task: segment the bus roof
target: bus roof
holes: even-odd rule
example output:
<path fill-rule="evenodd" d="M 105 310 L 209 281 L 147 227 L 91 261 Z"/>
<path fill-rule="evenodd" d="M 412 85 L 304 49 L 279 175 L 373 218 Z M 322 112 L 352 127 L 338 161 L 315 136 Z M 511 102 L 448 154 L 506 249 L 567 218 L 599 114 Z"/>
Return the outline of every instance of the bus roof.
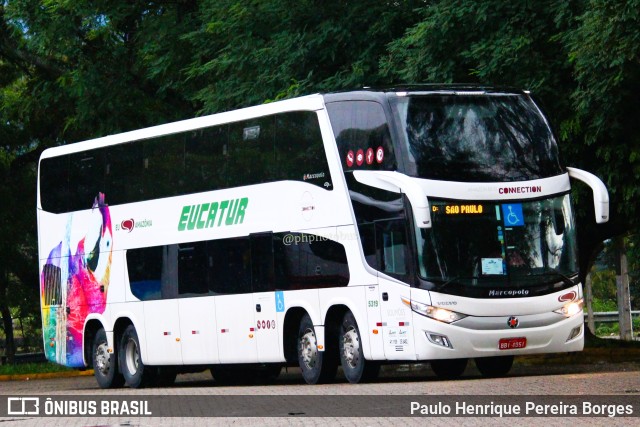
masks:
<path fill-rule="evenodd" d="M 207 127 L 249 119 L 289 111 L 316 111 L 322 109 L 324 105 L 322 94 L 314 94 L 305 96 L 219 113 L 135 130 L 64 145 L 49 148 L 42 153 L 40 159 L 59 156 L 128 142 L 195 130 Z"/>
<path fill-rule="evenodd" d="M 357 90 L 323 93 L 319 93 L 220 113 L 144 128 L 50 148 L 41 153 L 41 159 L 79 152 L 123 143 L 193 130 L 247 119 L 296 110 L 316 111 L 322 109 L 325 102 L 330 102 L 352 100 L 376 100 L 381 101 L 390 96 L 402 96 L 406 93 L 425 95 L 432 94 L 448 94 L 453 95 L 482 94 L 493 95 L 500 94 L 521 95 L 529 92 L 511 88 L 464 84 L 422 84 L 418 85 L 403 85 L 377 88 L 367 87 Z"/>

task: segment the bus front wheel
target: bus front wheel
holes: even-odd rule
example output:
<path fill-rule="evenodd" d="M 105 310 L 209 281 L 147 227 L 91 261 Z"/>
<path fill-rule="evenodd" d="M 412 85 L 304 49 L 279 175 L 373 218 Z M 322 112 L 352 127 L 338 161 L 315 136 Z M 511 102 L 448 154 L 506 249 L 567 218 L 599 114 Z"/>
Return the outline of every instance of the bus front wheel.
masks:
<path fill-rule="evenodd" d="M 302 318 L 300 323 L 298 335 L 298 360 L 304 380 L 309 384 L 314 384 L 323 383 L 331 380 L 335 377 L 337 370 L 337 363 L 333 363 L 332 358 L 328 355 L 326 351 L 320 351 L 317 344 L 317 338 L 314 326 L 308 314 L 305 314 Z"/>
<path fill-rule="evenodd" d="M 380 369 L 380 364 L 372 361 L 365 360 L 363 352 L 361 337 L 357 323 L 352 313 L 349 310 L 344 316 L 340 326 L 339 343 L 339 351 L 341 363 L 345 377 L 350 383 L 354 383 L 365 382 L 376 378 Z"/>
<path fill-rule="evenodd" d="M 99 386 L 105 389 L 122 387 L 124 384 L 124 377 L 118 372 L 116 352 L 109 352 L 107 337 L 104 329 L 100 328 L 97 332 L 94 338 L 92 350 L 92 363 L 94 370 L 94 375 Z"/>
<path fill-rule="evenodd" d="M 135 327 L 130 324 L 123 332 L 119 349 L 119 364 L 126 384 L 133 388 L 141 388 L 151 384 L 155 378 L 152 378 L 154 371 L 146 367 L 142 361 L 141 356 L 140 344 Z"/>

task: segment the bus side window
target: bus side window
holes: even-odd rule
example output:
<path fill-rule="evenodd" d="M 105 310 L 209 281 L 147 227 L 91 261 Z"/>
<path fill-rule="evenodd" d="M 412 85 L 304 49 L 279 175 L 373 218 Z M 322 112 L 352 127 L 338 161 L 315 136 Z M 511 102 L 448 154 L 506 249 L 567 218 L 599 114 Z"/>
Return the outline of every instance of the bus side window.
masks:
<path fill-rule="evenodd" d="M 275 288 L 281 290 L 295 290 L 347 286 L 350 279 L 350 273 L 344 246 L 338 242 L 321 236 L 303 233 L 278 233 L 274 239 L 275 281 Z"/>
<path fill-rule="evenodd" d="M 106 159 L 106 202 L 111 205 L 123 204 L 145 200 L 143 174 L 144 167 L 143 154 L 143 148 L 142 144 L 134 142 L 112 146 L 107 148 Z"/>
<path fill-rule="evenodd" d="M 371 101 L 340 101 L 326 104 L 344 170 L 396 170 L 396 161 L 386 116 L 382 105 Z M 348 153 L 357 156 L 360 151 L 364 157 L 361 161 L 354 157 L 350 166 L 347 162 Z"/>
<path fill-rule="evenodd" d="M 273 233 L 264 233 L 260 234 L 255 234 L 250 236 L 251 244 L 251 272 L 252 288 L 253 292 L 265 292 L 274 290 L 274 262 L 273 239 Z"/>
<path fill-rule="evenodd" d="M 360 236 L 364 253 L 365 258 L 368 264 L 378 271 L 380 268 L 380 264 L 378 258 L 379 258 L 376 250 L 375 229 L 375 225 L 372 221 L 367 223 L 362 223 L 358 224 L 358 229 Z"/>
<path fill-rule="evenodd" d="M 251 259 L 250 240 L 246 237 L 238 238 L 215 240 L 209 241 L 207 246 L 208 258 L 210 262 L 209 272 L 210 270 L 209 291 L 215 294 L 238 294 L 251 293 Z"/>
<path fill-rule="evenodd" d="M 104 150 L 91 150 L 86 152 L 76 153 L 69 156 L 70 160 L 69 171 L 69 182 L 74 190 L 70 192 L 70 210 L 74 211 L 88 209 L 93 205 L 94 200 L 99 192 L 105 192 L 105 165 Z"/>
<path fill-rule="evenodd" d="M 54 213 L 60 213 L 67 212 L 70 197 L 69 184 L 69 156 L 63 156 L 43 159 L 40 164 L 40 195 L 43 210 Z"/>
<path fill-rule="evenodd" d="M 161 286 L 163 252 L 164 246 L 162 246 L 144 248 L 127 250 L 126 255 L 127 267 L 131 291 L 134 296 L 143 301 L 148 300 L 162 299 Z"/>
<path fill-rule="evenodd" d="M 187 137 L 185 143 L 185 178 L 186 192 L 193 193 L 214 190 L 228 187 L 227 168 L 228 125 L 221 125 L 193 131 Z"/>
<path fill-rule="evenodd" d="M 302 181 L 316 185 L 328 190 L 333 190 L 332 183 L 317 114 L 312 112 L 291 112 L 276 116 L 275 162 L 277 169 L 276 175 L 277 179 Z"/>
<path fill-rule="evenodd" d="M 228 151 L 229 181 L 234 186 L 241 186 L 273 181 L 275 180 L 274 174 L 277 169 L 274 158 L 274 116 L 269 116 L 235 123 L 229 125 L 229 147 Z"/>
<path fill-rule="evenodd" d="M 175 244 L 173 245 L 167 245 L 162 247 L 162 257 L 161 288 L 162 299 L 172 299 L 178 297 L 178 283 L 179 279 L 178 262 L 179 246 Z"/>
<path fill-rule="evenodd" d="M 206 273 L 207 269 L 207 259 L 206 242 L 197 242 L 178 245 L 178 292 L 181 297 L 190 296 L 198 296 L 208 294 L 208 278 Z"/>
<path fill-rule="evenodd" d="M 179 134 L 146 140 L 143 144 L 144 158 L 142 162 L 143 166 L 144 184 L 144 199 L 163 198 L 178 195 L 185 193 L 184 154 L 184 134 Z"/>
<path fill-rule="evenodd" d="M 405 211 L 403 201 L 399 194 L 370 187 L 356 181 L 352 172 L 348 172 L 344 174 L 347 180 L 351 195 L 354 211 L 357 221 L 359 235 L 367 264 L 376 270 L 396 274 L 406 274 L 406 262 L 405 266 L 405 273 L 401 273 L 402 269 L 394 273 L 393 260 L 396 259 L 396 266 L 401 265 L 397 263 L 400 252 L 395 251 L 391 256 L 392 251 L 398 243 L 400 236 L 392 233 L 389 228 L 396 229 L 404 229 L 402 225 L 405 221 Z M 406 236 L 402 242 L 406 248 Z M 385 254 L 385 241 L 387 246 L 386 255 Z M 384 271 L 389 269 L 393 271 Z"/>
<path fill-rule="evenodd" d="M 405 227 L 406 221 L 395 219 L 397 220 L 385 220 L 376 222 L 376 231 L 378 242 L 378 246 L 381 250 L 381 271 L 392 275 L 403 276 L 408 273 L 407 266 L 407 255 L 408 251 Z"/>

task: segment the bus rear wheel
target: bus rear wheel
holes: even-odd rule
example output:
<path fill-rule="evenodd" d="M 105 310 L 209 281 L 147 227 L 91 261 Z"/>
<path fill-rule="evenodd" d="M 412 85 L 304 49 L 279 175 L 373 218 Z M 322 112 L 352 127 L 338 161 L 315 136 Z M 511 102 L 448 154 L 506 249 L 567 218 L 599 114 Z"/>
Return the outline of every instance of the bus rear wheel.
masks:
<path fill-rule="evenodd" d="M 482 375 L 486 377 L 499 377 L 507 375 L 513 364 L 514 356 L 496 356 L 492 357 L 475 358 L 475 362 L 476 366 Z"/>
<path fill-rule="evenodd" d="M 349 310 L 344 316 L 340 327 L 339 340 L 339 352 L 342 366 L 345 377 L 350 383 L 356 383 L 369 381 L 376 378 L 380 369 L 380 364 L 372 361 L 365 360 L 363 352 L 361 337 L 357 323 L 352 313 Z"/>
<path fill-rule="evenodd" d="M 444 379 L 455 379 L 461 376 L 466 368 L 469 359 L 464 358 L 462 359 L 450 359 L 434 360 L 430 362 L 431 367 L 437 377 Z"/>
<path fill-rule="evenodd" d="M 123 332 L 120 345 L 118 352 L 119 356 L 119 362 L 125 382 L 129 387 L 136 388 L 141 388 L 152 384 L 155 380 L 155 369 L 146 367 L 142 361 L 141 356 L 140 344 L 135 327 L 130 324 Z"/>
<path fill-rule="evenodd" d="M 305 314 L 300 321 L 298 336 L 298 360 L 304 380 L 309 384 L 315 384 L 327 382 L 335 378 L 337 371 L 337 364 L 327 351 L 319 351 L 317 343 L 317 338 L 314 326 L 308 314 Z"/>
<path fill-rule="evenodd" d="M 92 365 L 94 369 L 94 375 L 99 386 L 104 389 L 122 387 L 124 384 L 124 377 L 118 372 L 117 359 L 115 352 L 109 352 L 107 337 L 104 329 L 100 328 L 95 335 L 92 348 Z"/>

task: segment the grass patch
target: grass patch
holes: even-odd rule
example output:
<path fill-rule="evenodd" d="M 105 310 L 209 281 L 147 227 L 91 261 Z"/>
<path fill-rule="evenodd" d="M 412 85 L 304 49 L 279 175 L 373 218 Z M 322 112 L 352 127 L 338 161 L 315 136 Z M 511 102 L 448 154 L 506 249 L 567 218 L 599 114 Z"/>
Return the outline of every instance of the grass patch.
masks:
<path fill-rule="evenodd" d="M 9 365 L 11 364 L 0 365 L 0 375 L 18 375 L 25 374 L 48 373 L 53 373 L 74 371 L 74 369 L 53 363 L 49 362 L 43 363 L 24 363 Z"/>

